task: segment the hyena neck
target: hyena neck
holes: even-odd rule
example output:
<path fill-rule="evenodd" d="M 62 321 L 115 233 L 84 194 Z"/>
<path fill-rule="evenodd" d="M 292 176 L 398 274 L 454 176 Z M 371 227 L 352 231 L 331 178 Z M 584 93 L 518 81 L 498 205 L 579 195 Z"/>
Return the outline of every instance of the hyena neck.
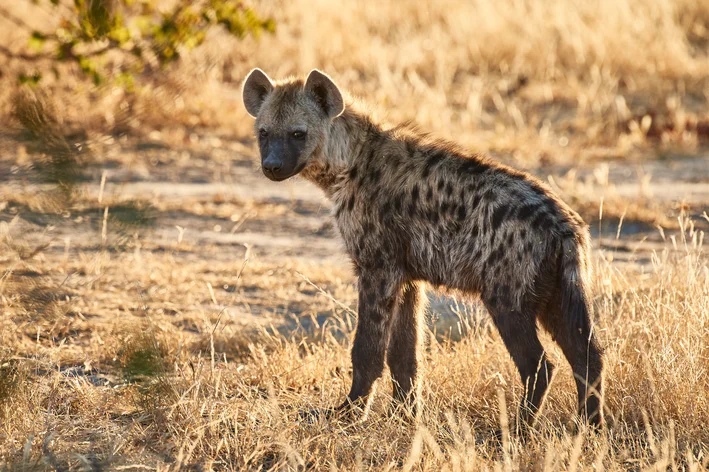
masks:
<path fill-rule="evenodd" d="M 385 132 L 365 114 L 348 107 L 344 113 L 332 121 L 329 127 L 323 144 L 312 160 L 301 174 L 305 178 L 319 187 L 331 198 L 348 178 L 349 171 L 357 161 L 365 158 L 364 151 L 369 148 L 368 143 L 379 142 L 385 138 Z"/>

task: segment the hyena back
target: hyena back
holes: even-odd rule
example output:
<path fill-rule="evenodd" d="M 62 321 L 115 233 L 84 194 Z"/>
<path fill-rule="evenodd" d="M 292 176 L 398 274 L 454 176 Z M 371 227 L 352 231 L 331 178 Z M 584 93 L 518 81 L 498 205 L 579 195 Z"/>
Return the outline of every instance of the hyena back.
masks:
<path fill-rule="evenodd" d="M 358 277 L 358 320 L 352 351 L 353 375 L 351 390 L 339 410 L 349 410 L 352 405 L 366 406 L 374 381 L 381 376 L 386 361 L 393 379 L 394 399 L 415 408 L 420 387 L 420 357 L 422 345 L 422 316 L 426 302 L 424 284 L 480 296 L 521 375 L 526 390 L 520 411 L 521 425 L 529 424 L 540 406 L 554 370 L 537 336 L 537 321 L 554 337 L 573 369 L 578 391 L 579 412 L 593 425 L 602 424 L 602 357 L 590 321 L 589 264 L 589 231 L 582 218 L 534 178 L 483 157 L 466 153 L 450 144 L 420 136 L 405 127 L 388 128 L 375 122 L 352 101 L 344 98 L 337 86 L 323 73 L 313 70 L 305 81 L 293 79 L 275 83 L 257 68 L 244 81 L 243 96 L 247 111 L 254 117 L 264 174 L 272 180 L 284 180 L 298 173 L 321 188 L 333 203 L 334 218 Z"/>

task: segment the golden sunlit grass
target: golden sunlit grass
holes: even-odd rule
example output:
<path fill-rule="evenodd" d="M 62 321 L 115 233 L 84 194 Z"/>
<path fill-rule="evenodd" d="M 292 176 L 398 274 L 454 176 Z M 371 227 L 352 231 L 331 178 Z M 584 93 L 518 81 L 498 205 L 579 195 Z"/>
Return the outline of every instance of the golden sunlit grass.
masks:
<path fill-rule="evenodd" d="M 237 42 L 215 31 L 199 49 L 158 75 L 142 77 L 134 93 L 107 85 L 96 89 L 63 65 L 58 79 L 47 65 L 0 57 L 0 219 L 0 471 L 77 470 L 705 470 L 709 468 L 709 270 L 703 239 L 707 221 L 702 194 L 690 202 L 654 196 L 689 175 L 698 186 L 707 178 L 698 164 L 680 160 L 662 168 L 673 176 L 653 175 L 640 165 L 702 152 L 709 141 L 709 3 L 691 0 L 415 1 L 280 0 L 255 3 L 256 10 L 277 20 L 277 34 Z M 291 185 L 276 195 L 258 176 L 251 124 L 240 100 L 240 80 L 256 65 L 276 79 L 319 67 L 393 123 L 411 120 L 423 129 L 539 173 L 600 233 L 594 254 L 595 326 L 604 345 L 607 428 L 599 434 L 577 430 L 574 416 L 575 388 L 570 369 L 550 338 L 542 338 L 557 369 L 547 401 L 529 442 L 520 443 L 513 427 L 522 388 L 515 367 L 483 309 L 474 303 L 449 310 L 459 318 L 439 315 L 446 307 L 434 304 L 425 361 L 423 410 L 420 424 L 406 424 L 385 415 L 391 397 L 388 374 L 380 382 L 370 414 L 360 422 L 302 421 L 300 412 L 339 404 L 347 392 L 351 374 L 349 353 L 357 303 L 353 276 L 326 220 L 327 206 L 316 199 L 291 198 Z M 45 7 L 22 1 L 3 6 L 39 29 L 57 23 Z M 0 17 L 0 45 L 21 53 L 28 33 Z M 40 89 L 17 91 L 16 74 L 42 70 Z M 610 174 L 621 163 L 633 172 L 626 180 Z"/>
<path fill-rule="evenodd" d="M 4 313 L 0 389 L 2 423 L 0 452 L 10 470 L 41 470 L 54 467 L 82 469 L 93 461 L 115 469 L 141 463 L 161 470 L 191 468 L 234 470 L 365 468 L 432 470 L 479 470 L 483 468 L 554 470 L 573 468 L 614 470 L 677 467 L 693 471 L 708 466 L 709 442 L 709 269 L 700 240 L 704 234 L 687 230 L 653 258 L 645 273 L 618 270 L 602 252 L 596 259 L 596 307 L 599 332 L 605 346 L 607 429 L 599 434 L 577 434 L 573 419 L 575 396 L 571 372 L 551 340 L 544 338 L 559 369 L 535 432 L 527 444 L 519 443 L 513 431 L 508 442 L 499 443 L 494 434 L 501 425 L 512 424 L 521 390 L 514 366 L 492 326 L 475 310 L 458 324 L 467 335 L 457 343 L 444 336 L 431 337 L 427 348 L 423 414 L 420 424 L 411 426 L 385 416 L 390 397 L 388 376 L 379 381 L 378 393 L 368 418 L 353 424 L 324 420 L 311 424 L 300 420 L 299 411 L 333 405 L 345 395 L 350 375 L 349 344 L 353 320 L 346 307 L 355 301 L 349 281 L 327 281 L 328 268 L 248 266 L 241 274 L 236 294 L 250 286 L 296 299 L 301 270 L 339 298 L 336 303 L 316 289 L 310 297 L 312 306 L 330 314 L 325 325 L 316 324 L 307 336 L 297 331 L 280 334 L 267 327 L 245 333 L 233 325 L 233 310 L 208 302 L 188 316 L 167 309 L 170 299 L 177 306 L 189 305 L 184 296 L 221 300 L 225 292 L 214 293 L 204 282 L 220 277 L 218 266 L 188 276 L 200 284 L 193 289 L 185 288 L 168 257 L 152 254 L 105 255 L 102 286 L 76 285 L 70 312 L 42 317 L 31 292 L 18 292 L 9 282 L 20 278 L 28 263 L 18 263 L 3 278 L 1 289 Z M 84 305 L 109 287 L 125 285 L 113 277 L 148 281 L 165 292 L 161 302 L 149 288 L 141 294 L 126 290 L 120 298 L 126 311 L 117 319 L 95 318 Z M 43 287 L 51 287 L 52 275 L 77 270 L 64 264 L 44 263 Z M 28 311 L 37 315 L 30 324 L 25 321 Z M 284 274 L 274 280 L 274 269 Z M 185 321 L 196 327 L 186 330 Z"/>
<path fill-rule="evenodd" d="M 340 86 L 367 100 L 393 122 L 412 120 L 426 130 L 479 150 L 496 153 L 529 165 L 553 161 L 571 163 L 588 158 L 622 158 L 678 150 L 689 152 L 706 143 L 709 135 L 708 94 L 709 6 L 693 0 L 643 0 L 544 1 L 442 0 L 422 2 L 388 0 L 369 2 L 283 0 L 256 4 L 258 10 L 276 19 L 277 34 L 238 42 L 216 31 L 200 49 L 161 76 L 160 82 L 148 80 L 133 94 L 108 86 L 101 90 L 89 90 L 67 74 L 59 81 L 45 73 L 44 83 L 61 105 L 64 120 L 102 131 L 146 135 L 151 128 L 163 129 L 166 145 L 186 134 L 182 126 L 216 128 L 250 138 L 251 123 L 240 102 L 240 82 L 250 69 L 257 65 L 276 78 L 320 68 L 331 74 Z M 46 11 L 20 2 L 14 8 L 35 27 L 56 22 Z M 0 58 L 6 71 L 0 80 L 9 87 L 19 72 L 45 66 Z M 15 50 L 26 41 L 22 29 L 6 28 L 3 35 Z M 0 92 L 0 102 L 9 103 L 11 86 Z"/>

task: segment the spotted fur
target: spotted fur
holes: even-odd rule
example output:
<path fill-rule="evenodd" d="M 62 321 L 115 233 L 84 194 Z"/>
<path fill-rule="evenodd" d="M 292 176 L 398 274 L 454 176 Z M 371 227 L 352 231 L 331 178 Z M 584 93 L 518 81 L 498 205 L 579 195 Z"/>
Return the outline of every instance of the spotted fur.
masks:
<path fill-rule="evenodd" d="M 426 301 L 424 288 L 429 285 L 472 296 L 480 296 L 521 375 L 526 390 L 520 413 L 522 425 L 528 424 L 543 400 L 553 369 L 537 336 L 537 321 L 554 337 L 573 369 L 577 384 L 580 413 L 593 424 L 602 424 L 602 359 L 590 318 L 589 272 L 589 231 L 582 219 L 546 186 L 532 177 L 477 154 L 468 153 L 449 143 L 428 138 L 405 127 L 387 127 L 376 122 L 350 99 L 343 99 L 340 91 L 324 74 L 314 71 L 305 82 L 297 78 L 274 84 L 254 113 L 257 133 L 288 133 L 289 126 L 307 127 L 308 137 L 298 158 L 299 174 L 322 189 L 332 202 L 334 218 L 358 277 L 358 322 L 352 351 L 353 375 L 351 390 L 341 408 L 367 403 L 374 381 L 381 376 L 386 361 L 394 379 L 394 399 L 415 407 L 420 386 L 421 320 Z M 336 116 L 322 103 L 342 101 L 344 109 Z M 309 85 L 314 73 L 319 81 L 328 80 L 315 95 Z M 250 92 L 248 78 L 244 87 L 245 103 Z"/>

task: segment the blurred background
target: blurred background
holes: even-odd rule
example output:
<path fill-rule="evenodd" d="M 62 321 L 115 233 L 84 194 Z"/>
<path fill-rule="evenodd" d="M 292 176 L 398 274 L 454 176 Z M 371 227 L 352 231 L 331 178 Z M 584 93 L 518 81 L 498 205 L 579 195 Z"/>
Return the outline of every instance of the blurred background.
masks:
<path fill-rule="evenodd" d="M 317 189 L 297 178 L 278 185 L 262 177 L 250 119 L 241 103 L 240 84 L 250 69 L 260 67 L 275 80 L 321 68 L 342 88 L 367 102 L 381 119 L 394 123 L 411 121 L 422 129 L 537 175 L 577 209 L 592 228 L 597 257 L 635 284 L 646 282 L 662 249 L 697 243 L 709 225 L 709 2 L 693 0 L 503 0 L 369 1 L 329 0 L 249 1 L 227 0 L 7 0 L 0 2 L 0 400 L 18 397 L 18 377 L 33 371 L 38 384 L 49 398 L 53 376 L 85 378 L 93 387 L 133 385 L 136 378 L 169 370 L 180 361 L 226 362 L 257 355 L 251 346 L 253 329 L 313 333 L 329 321 L 349 334 L 356 300 L 352 275 L 328 216 L 329 205 Z M 456 339 L 474 328 L 480 307 L 434 298 L 431 328 Z M 20 457 L 32 423 L 17 417 L 0 437 L 2 457 Z M 40 442 L 29 440 L 40 457 L 50 457 Z M 617 300 L 610 283 L 603 282 L 609 300 Z M 91 403 L 83 393 L 68 400 Z M 146 408 L 140 401 L 120 411 Z"/>

